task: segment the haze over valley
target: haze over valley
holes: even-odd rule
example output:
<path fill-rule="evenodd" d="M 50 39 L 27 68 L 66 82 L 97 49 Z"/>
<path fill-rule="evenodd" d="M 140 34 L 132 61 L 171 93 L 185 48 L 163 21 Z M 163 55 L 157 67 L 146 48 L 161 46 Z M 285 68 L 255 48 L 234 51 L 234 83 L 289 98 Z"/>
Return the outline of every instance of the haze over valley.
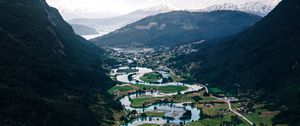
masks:
<path fill-rule="evenodd" d="M 259 1 L 252 0 L 243 2 L 231 1 L 224 1 L 218 2 L 214 1 L 208 2 L 202 2 L 198 3 L 196 2 L 198 6 L 185 5 L 183 1 L 178 1 L 179 3 L 169 3 L 153 2 L 149 5 L 145 5 L 135 6 L 140 4 L 133 5 L 129 7 L 124 11 L 118 11 L 120 9 L 108 9 L 111 11 L 104 10 L 100 10 L 94 9 L 92 12 L 91 8 L 89 9 L 84 6 L 78 6 L 78 8 L 73 9 L 69 6 L 73 4 L 65 1 L 60 1 L 60 2 L 53 0 L 48 0 L 54 7 L 58 7 L 63 16 L 70 24 L 81 25 L 96 29 L 98 33 L 96 34 L 83 35 L 79 28 L 77 31 L 75 26 L 75 32 L 80 35 L 82 35 L 87 39 L 95 38 L 116 30 L 127 25 L 135 22 L 143 18 L 154 15 L 174 11 L 202 12 L 207 12 L 219 10 L 227 10 L 240 11 L 250 13 L 261 16 L 265 16 L 267 14 L 276 6 L 279 1 L 275 0 L 271 1 L 267 0 Z M 118 12 L 114 12 L 119 14 L 111 14 L 113 10 Z M 115 8 L 115 5 L 111 5 L 111 8 Z M 73 14 L 78 16 L 69 16 Z M 69 5 L 62 6 L 67 3 Z M 97 12 L 102 14 L 94 14 Z M 75 1 L 74 5 L 77 5 Z M 92 14 L 94 16 L 88 16 Z M 181 2 L 183 4 L 178 4 Z M 108 15 L 103 15 L 105 13 Z M 179 6 L 184 5 L 186 6 Z"/>

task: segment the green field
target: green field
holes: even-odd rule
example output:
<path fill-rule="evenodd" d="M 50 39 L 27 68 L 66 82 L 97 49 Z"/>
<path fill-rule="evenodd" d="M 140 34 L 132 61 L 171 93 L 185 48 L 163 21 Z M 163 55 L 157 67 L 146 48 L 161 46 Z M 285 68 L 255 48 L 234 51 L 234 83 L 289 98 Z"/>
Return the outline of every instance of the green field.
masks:
<path fill-rule="evenodd" d="M 189 123 L 188 122 L 187 126 L 217 126 L 225 122 L 232 122 L 232 116 L 237 116 L 228 110 L 228 104 L 220 102 L 217 98 L 203 96 L 203 91 L 194 93 L 188 94 L 182 95 L 184 94 L 179 94 L 172 96 L 161 97 L 155 98 L 157 97 L 144 96 L 136 98 L 131 100 L 132 104 L 130 105 L 137 108 L 146 107 L 154 104 L 159 102 L 163 100 L 171 101 L 176 103 L 186 101 L 195 103 L 195 107 L 200 108 L 204 114 L 210 116 L 210 117 L 224 113 L 225 113 L 223 118 L 211 118 L 207 117 L 203 119 Z M 146 90 L 148 91 L 151 90 L 158 90 L 162 92 L 168 93 L 172 93 L 188 89 L 186 86 L 159 86 L 136 84 L 132 84 L 134 85 L 117 86 L 109 90 L 112 92 L 114 90 L 119 90 L 126 91 L 123 93 L 127 94 L 126 90 L 127 91 Z M 256 104 L 254 107 L 256 111 L 252 113 L 248 114 L 242 114 L 251 121 L 258 125 L 264 124 L 265 125 L 272 125 L 272 119 L 275 115 L 279 113 L 278 111 L 269 111 L 263 108 L 263 104 Z M 152 111 L 150 112 L 146 112 L 147 117 L 164 117 L 165 113 L 157 111 Z M 246 121 L 239 117 L 240 123 L 236 126 L 247 126 L 249 125 Z M 237 108 L 243 103 L 232 103 L 232 108 Z M 219 93 L 223 91 L 216 88 L 211 88 L 215 93 Z M 197 103 L 193 98 L 197 96 L 201 98 Z M 211 107 L 205 105 L 210 102 L 215 102 Z M 156 126 L 156 124 L 145 124 L 141 126 Z"/>
<path fill-rule="evenodd" d="M 141 97 L 133 99 L 132 98 L 132 102 L 131 106 L 134 107 L 143 107 L 143 104 L 147 103 L 151 103 L 155 102 L 155 99 L 151 97 Z"/>
<path fill-rule="evenodd" d="M 193 102 L 195 101 L 191 98 L 195 95 L 191 94 L 187 94 L 189 95 L 184 94 L 186 95 L 180 94 L 178 95 L 177 95 L 173 97 L 172 98 L 173 101 L 176 102 Z"/>
<path fill-rule="evenodd" d="M 236 115 L 232 113 L 228 113 L 228 114 L 223 117 L 225 118 L 205 118 L 198 121 L 192 122 L 187 124 L 186 126 L 219 126 L 222 122 L 226 121 L 224 122 L 231 122 L 232 120 L 231 116 Z M 244 119 L 239 118 L 240 122 L 241 120 L 240 124 L 235 125 L 237 126 L 250 126 L 250 125 L 245 123 L 243 120 Z"/>
<path fill-rule="evenodd" d="M 162 93 L 175 93 L 179 91 L 183 91 L 188 89 L 188 87 L 182 85 L 174 86 L 151 86 L 147 85 L 135 84 L 137 85 L 133 85 L 139 87 L 140 89 L 153 90 L 157 90 L 161 92 Z"/>
<path fill-rule="evenodd" d="M 120 91 L 120 96 L 125 95 L 129 92 L 134 92 L 138 90 L 151 91 L 151 90 L 156 91 L 156 90 L 162 93 L 175 93 L 179 91 L 183 91 L 188 89 L 188 87 L 180 85 L 178 86 L 153 86 L 138 84 L 134 84 L 130 85 L 119 85 L 115 86 L 108 90 L 109 93 L 112 94 L 117 93 L 114 91 Z"/>
<path fill-rule="evenodd" d="M 230 119 L 223 119 L 215 118 L 217 119 L 212 119 L 206 118 L 208 119 L 204 119 L 199 121 L 192 122 L 186 125 L 189 126 L 219 126 L 221 122 L 226 121 L 230 121 Z"/>
<path fill-rule="evenodd" d="M 137 125 L 140 126 L 160 126 L 156 124 L 140 124 L 142 125 Z"/>
<path fill-rule="evenodd" d="M 141 80 L 146 82 L 153 83 L 157 82 L 158 80 L 162 79 L 162 75 L 160 73 L 156 72 L 150 72 L 152 73 L 147 73 L 145 74 L 141 77 L 140 78 Z"/>
<path fill-rule="evenodd" d="M 183 81 L 183 79 L 181 79 L 181 78 L 177 76 L 172 74 L 171 77 L 173 81 L 178 82 Z"/>
<path fill-rule="evenodd" d="M 214 104 L 213 107 L 207 107 L 203 105 L 205 104 L 200 104 L 196 105 L 197 107 L 202 109 L 203 113 L 207 114 L 208 115 L 217 115 L 222 113 L 221 110 L 225 110 L 228 111 L 228 105 L 224 103 L 225 104 Z"/>
<path fill-rule="evenodd" d="M 215 94 L 223 94 L 225 92 L 221 90 L 222 89 L 211 87 L 208 88 L 208 89 L 210 93 Z"/>
<path fill-rule="evenodd" d="M 231 121 L 229 120 L 216 118 L 214 119 L 204 119 L 200 121 L 198 121 L 192 122 L 187 124 L 186 126 L 218 126 L 224 121 Z M 252 125 L 244 124 L 246 123 L 242 123 L 235 126 L 250 126 Z"/>
<path fill-rule="evenodd" d="M 113 92 L 117 90 L 122 92 L 125 91 L 130 91 L 134 89 L 132 86 L 127 85 L 125 86 L 115 86 L 108 90 L 108 92 L 112 94 Z"/>
<path fill-rule="evenodd" d="M 278 111 L 268 111 L 267 109 L 263 109 L 257 105 L 253 107 L 257 110 L 255 112 L 248 114 L 244 114 L 244 116 L 248 119 L 252 121 L 257 125 L 261 124 L 268 125 L 266 126 L 272 125 L 272 118 L 278 114 L 280 112 Z"/>
<path fill-rule="evenodd" d="M 160 112 L 152 111 L 150 112 L 146 112 L 146 115 L 149 117 L 161 117 L 165 116 L 165 113 L 164 112 Z"/>

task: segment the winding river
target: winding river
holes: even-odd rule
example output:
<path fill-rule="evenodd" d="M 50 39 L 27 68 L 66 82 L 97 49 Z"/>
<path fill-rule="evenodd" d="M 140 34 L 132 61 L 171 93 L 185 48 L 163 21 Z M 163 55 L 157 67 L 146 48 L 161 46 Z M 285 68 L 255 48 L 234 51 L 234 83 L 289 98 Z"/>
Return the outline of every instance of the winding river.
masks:
<path fill-rule="evenodd" d="M 201 112 L 198 108 L 194 107 L 193 107 L 186 102 L 178 103 L 166 103 L 154 104 L 148 107 L 140 108 L 134 108 L 130 106 L 131 104 L 131 99 L 134 99 L 138 97 L 144 96 L 159 97 L 172 96 L 177 94 L 177 92 L 175 93 L 170 93 L 150 92 L 146 92 L 140 95 L 133 94 L 129 95 L 128 95 L 120 99 L 121 104 L 123 105 L 125 109 L 130 111 L 135 110 L 139 114 L 152 111 L 161 112 L 165 113 L 166 118 L 167 117 L 171 117 L 174 119 L 170 119 L 159 117 L 143 117 L 136 119 L 133 120 L 129 123 L 123 126 L 137 126 L 143 124 L 155 124 L 162 125 L 168 123 L 173 123 L 178 124 L 183 123 L 183 124 L 199 120 L 200 118 L 200 112 Z M 111 74 L 116 75 L 116 79 L 121 82 L 126 83 L 127 83 L 127 85 L 139 83 L 140 84 L 155 86 L 170 86 L 183 85 L 187 87 L 188 87 L 188 89 L 179 93 L 183 94 L 201 90 L 203 87 L 199 85 L 193 85 L 175 82 L 162 83 L 158 84 L 151 84 L 143 81 L 138 78 L 142 77 L 145 73 L 153 72 L 153 70 L 149 68 L 140 67 L 132 68 L 137 70 L 137 72 L 127 73 L 118 73 L 117 70 L 120 69 L 128 69 L 128 67 L 121 67 L 117 69 L 113 69 Z M 185 120 L 181 120 L 180 117 L 188 110 L 190 110 L 192 115 L 191 114 L 191 119 Z M 133 78 L 131 81 L 127 78 L 131 75 L 134 74 Z"/>

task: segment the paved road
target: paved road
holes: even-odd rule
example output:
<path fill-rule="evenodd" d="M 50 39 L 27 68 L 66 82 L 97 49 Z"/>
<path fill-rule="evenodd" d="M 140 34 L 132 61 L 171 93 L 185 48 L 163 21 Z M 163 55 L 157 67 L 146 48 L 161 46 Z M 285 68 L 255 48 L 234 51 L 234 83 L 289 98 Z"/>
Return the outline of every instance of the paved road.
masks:
<path fill-rule="evenodd" d="M 229 107 L 229 110 L 237 115 L 241 117 L 245 120 L 251 125 L 253 125 L 253 123 L 245 117 L 236 111 L 232 109 L 230 101 L 226 100 L 225 103 L 226 101 Z"/>
<path fill-rule="evenodd" d="M 207 87 L 203 85 L 200 85 L 204 87 L 207 93 L 209 93 L 209 91 Z"/>
<path fill-rule="evenodd" d="M 227 103 L 230 111 L 239 116 L 249 123 L 251 125 L 253 125 L 253 123 L 241 114 L 236 111 L 232 109 L 230 101 L 224 98 L 220 98 L 212 95 L 210 96 L 212 97 L 225 102 Z M 209 93 L 209 92 L 208 88 L 204 85 L 200 84 L 197 84 L 204 87 L 207 93 Z"/>

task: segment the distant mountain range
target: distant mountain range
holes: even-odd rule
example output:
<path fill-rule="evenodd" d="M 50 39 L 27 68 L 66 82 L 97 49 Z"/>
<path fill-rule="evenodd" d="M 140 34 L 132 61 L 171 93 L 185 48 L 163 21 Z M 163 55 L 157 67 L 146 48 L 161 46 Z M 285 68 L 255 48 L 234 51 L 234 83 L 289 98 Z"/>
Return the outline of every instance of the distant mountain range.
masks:
<path fill-rule="evenodd" d="M 249 2 L 247 3 L 238 5 L 236 4 L 230 3 L 218 4 L 211 6 L 208 7 L 203 9 L 197 10 L 193 10 L 196 11 L 200 12 L 203 11 L 207 11 L 224 10 L 232 10 L 245 12 L 255 14 L 260 16 L 264 16 L 268 14 L 274 7 L 274 6 L 267 5 L 260 2 Z M 193 11 L 192 9 L 191 11 Z"/>
<path fill-rule="evenodd" d="M 201 44 L 196 48 L 198 52 L 188 55 L 184 55 L 176 58 L 174 66 L 175 68 L 182 67 L 181 70 L 187 70 L 191 68 L 190 73 L 196 78 L 198 82 L 208 83 L 212 86 L 222 87 L 227 91 L 237 93 L 232 89 L 236 89 L 236 84 L 240 85 L 241 90 L 247 91 L 252 90 L 256 92 L 260 92 L 261 96 L 258 100 L 266 100 L 275 103 L 275 105 L 269 105 L 268 109 L 276 108 L 281 110 L 281 113 L 272 120 L 276 124 L 288 123 L 291 126 L 300 126 L 300 104 L 299 100 L 300 92 L 300 16 L 300 0 L 283 0 L 275 9 L 264 18 L 249 29 L 230 37 L 213 41 L 209 41 Z"/>
<path fill-rule="evenodd" d="M 111 32 L 128 24 L 132 23 L 141 19 L 149 16 L 158 14 L 172 11 L 177 9 L 168 5 L 159 5 L 161 6 L 156 6 L 144 9 L 138 10 L 135 11 L 125 15 L 115 17 L 107 18 L 98 18 L 94 19 L 86 18 L 79 18 L 67 21 L 72 24 L 78 24 L 87 26 L 93 28 L 95 28 L 100 34 L 101 35 Z"/>
<path fill-rule="evenodd" d="M 156 6 L 144 9 L 138 10 L 135 11 L 125 15 L 107 18 L 78 18 L 71 20 L 68 21 L 69 23 L 74 24 L 78 24 L 87 26 L 91 28 L 95 28 L 99 33 L 99 36 L 103 35 L 118 29 L 127 25 L 135 22 L 143 18 L 154 15 L 173 11 L 178 11 L 179 9 L 170 5 L 164 4 L 162 5 Z M 208 7 L 203 9 L 189 10 L 184 10 L 182 11 L 199 12 L 206 12 L 220 10 L 229 10 L 240 11 L 255 14 L 260 16 L 264 16 L 270 12 L 274 7 L 275 6 L 271 6 L 261 3 L 263 2 L 250 2 L 243 4 L 239 5 L 231 3 L 228 3 L 219 5 L 219 4 Z"/>
<path fill-rule="evenodd" d="M 98 34 L 98 31 L 97 33 L 96 29 L 88 27 L 88 26 L 76 24 L 70 24 L 72 27 L 75 33 L 77 33 L 79 35 L 85 35 Z"/>
<path fill-rule="evenodd" d="M 162 46 L 173 46 L 179 44 L 205 39 L 210 39 L 215 38 L 222 37 L 234 34 L 243 30 L 251 26 L 256 22 L 262 18 L 259 16 L 242 12 L 236 11 L 224 11 L 202 12 L 172 11 L 174 12 L 165 13 L 147 17 L 136 22 L 128 25 L 108 34 L 91 40 L 92 41 L 100 45 L 117 46 L 121 47 L 132 46 L 149 46 L 153 47 Z"/>

